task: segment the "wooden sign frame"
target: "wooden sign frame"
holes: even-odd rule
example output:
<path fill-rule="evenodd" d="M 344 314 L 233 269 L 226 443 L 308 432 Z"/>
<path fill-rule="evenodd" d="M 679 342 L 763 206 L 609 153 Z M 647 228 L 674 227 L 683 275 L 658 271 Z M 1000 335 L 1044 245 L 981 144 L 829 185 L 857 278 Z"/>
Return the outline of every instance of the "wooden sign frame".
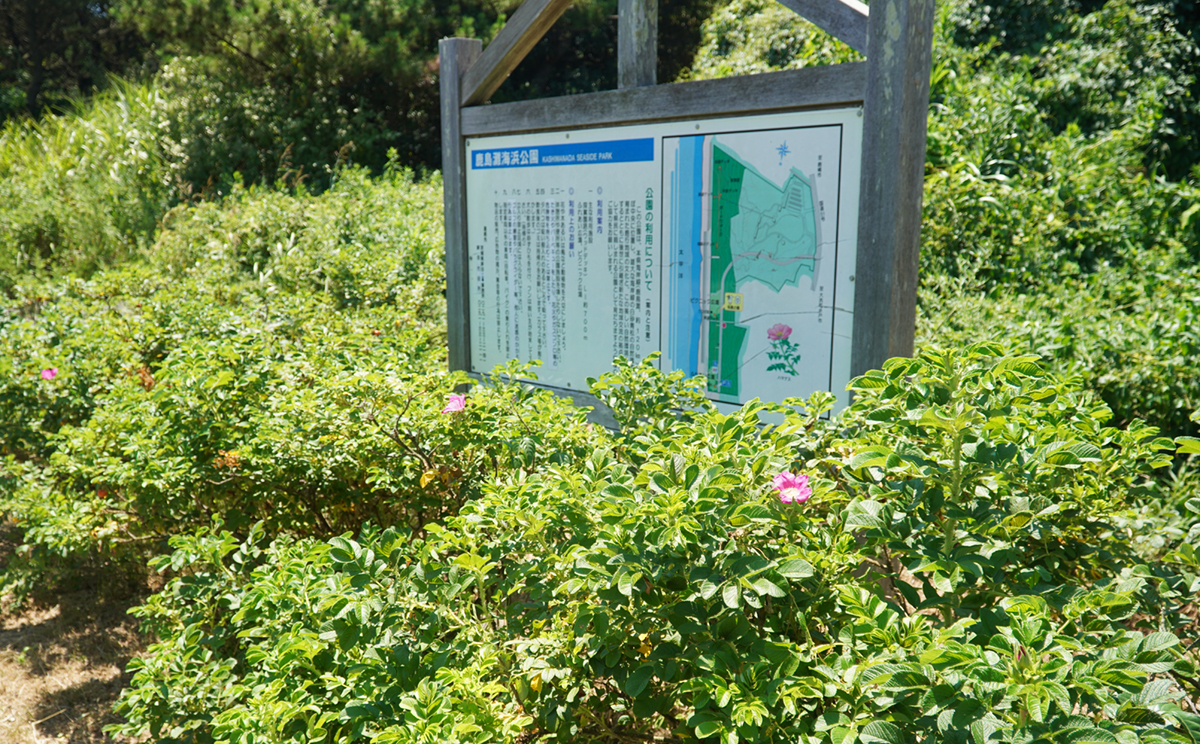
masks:
<path fill-rule="evenodd" d="M 657 64 L 657 0 L 619 0 L 618 90 L 501 104 L 486 102 L 570 4 L 570 0 L 526 0 L 484 51 L 480 39 L 444 38 L 439 44 L 446 257 L 449 365 L 452 370 L 470 370 L 470 348 L 465 139 L 470 137 L 772 113 L 862 105 L 864 120 L 851 365 L 852 376 L 880 366 L 889 357 L 913 354 L 922 196 L 935 0 L 874 0 L 870 9 L 857 0 L 777 0 L 867 57 L 867 61 L 719 79 L 658 85 L 654 77 Z"/>

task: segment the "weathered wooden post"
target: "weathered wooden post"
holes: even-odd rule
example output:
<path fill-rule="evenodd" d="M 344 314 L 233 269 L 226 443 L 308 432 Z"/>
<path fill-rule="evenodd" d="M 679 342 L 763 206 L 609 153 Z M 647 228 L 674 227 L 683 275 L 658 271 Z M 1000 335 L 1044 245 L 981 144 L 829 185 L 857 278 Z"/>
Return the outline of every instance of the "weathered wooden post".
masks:
<path fill-rule="evenodd" d="M 871 6 L 864 130 L 862 180 L 855 304 L 856 329 L 851 370 L 856 375 L 880 366 L 887 358 L 913 354 L 923 186 L 934 15 L 934 0 L 880 0 Z"/>
<path fill-rule="evenodd" d="M 442 149 L 443 153 L 444 223 L 446 258 L 448 341 L 448 356 L 451 369 L 466 369 L 470 365 L 468 286 L 465 199 L 466 175 L 461 124 L 462 101 L 460 83 L 464 71 L 469 70 L 482 52 L 482 42 L 475 39 L 451 38 L 439 42 L 439 59 Z"/>
<path fill-rule="evenodd" d="M 657 52 L 658 0 L 620 0 L 618 23 L 618 88 L 627 88 L 651 86 L 656 85 Z"/>

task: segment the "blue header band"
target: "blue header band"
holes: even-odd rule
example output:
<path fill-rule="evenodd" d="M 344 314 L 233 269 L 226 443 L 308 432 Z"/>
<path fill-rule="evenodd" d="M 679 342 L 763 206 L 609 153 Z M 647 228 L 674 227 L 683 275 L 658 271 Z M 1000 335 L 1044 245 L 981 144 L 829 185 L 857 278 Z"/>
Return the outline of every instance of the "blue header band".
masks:
<path fill-rule="evenodd" d="M 471 164 L 472 169 L 514 168 L 565 165 L 587 165 L 604 163 L 651 162 L 654 158 L 654 138 L 633 139 L 598 142 L 556 144 L 531 147 L 504 148 L 472 151 Z"/>

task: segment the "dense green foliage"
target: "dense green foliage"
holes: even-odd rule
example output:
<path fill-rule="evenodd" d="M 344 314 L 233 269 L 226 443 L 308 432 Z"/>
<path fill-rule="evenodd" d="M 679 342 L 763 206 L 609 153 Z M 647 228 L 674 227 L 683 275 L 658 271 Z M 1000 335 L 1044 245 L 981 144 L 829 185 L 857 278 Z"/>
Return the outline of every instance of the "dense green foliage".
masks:
<path fill-rule="evenodd" d="M 0 292 L 7 292 L 23 273 L 63 272 L 85 274 L 103 265 L 127 259 L 153 240 L 158 221 L 171 203 L 176 176 L 163 158 L 160 132 L 165 102 L 158 90 L 122 84 L 96 98 L 93 105 L 78 115 L 48 116 L 37 122 L 11 121 L 0 128 Z"/>
<path fill-rule="evenodd" d="M 1153 568 L 1127 553 L 1110 522 L 1138 500 L 1138 485 L 1171 447 L 1148 428 L 1106 429 L 1107 408 L 1024 359 L 983 347 L 895 362 L 856 383 L 859 401 L 833 423 L 819 417 L 830 398 L 819 394 L 777 426 L 762 426 L 757 405 L 726 417 L 699 403 L 697 384 L 626 364 L 596 387 L 630 425 L 616 438 L 596 432 L 589 452 L 531 469 L 509 468 L 491 477 L 481 496 L 436 528 L 369 530 L 353 541 L 274 540 L 256 528 L 243 541 L 220 529 L 172 540 L 175 551 L 157 564 L 182 574 L 138 611 L 161 638 L 118 707 L 130 718 L 127 734 L 147 730 L 160 741 L 286 741 L 467 742 L 510 741 L 522 733 L 582 742 L 672 736 L 681 740 L 906 742 L 933 737 L 945 740 L 1192 741 L 1200 720 L 1177 706 L 1176 677 L 1195 674 L 1171 629 L 1189 621 L 1179 611 L 1200 587 L 1195 555 L 1180 545 Z M 811 473 L 816 495 L 804 504 L 780 504 L 769 487 L 772 474 L 788 469 Z M 486 434 L 492 390 L 476 388 L 452 423 Z M 579 421 L 579 413 L 542 411 L 536 423 L 549 431 Z"/>
<path fill-rule="evenodd" d="M 1148 86 L 1156 87 L 1161 107 L 1149 147 L 1143 152 L 1147 165 L 1163 168 L 1172 180 L 1182 180 L 1200 157 L 1200 6 L 1193 0 L 1154 0 L 1132 3 L 1107 3 L 1091 0 L 1014 1 L 999 3 L 983 0 L 968 0 L 948 6 L 952 36 L 957 45 L 968 48 L 991 45 L 993 49 L 1022 58 L 1037 81 L 1041 106 L 1051 126 L 1058 132 L 1075 123 L 1086 133 L 1101 133 L 1133 115 Z"/>
<path fill-rule="evenodd" d="M 486 41 L 512 3 L 478 0 L 446 6 L 426 0 L 380 3 L 271 0 L 244 2 L 173 0 L 122 0 L 115 13 L 176 58 L 159 75 L 173 107 L 168 137 L 184 161 L 183 178 L 199 191 L 211 182 L 223 185 L 235 181 L 235 171 L 250 183 L 271 183 L 290 171 L 303 172 L 321 188 L 329 183 L 330 166 L 350 158 L 379 170 L 385 165 L 387 148 L 397 148 L 403 163 L 431 167 L 439 162 L 436 68 L 437 40 L 450 35 L 481 35 Z"/>
<path fill-rule="evenodd" d="M 1081 35 L 1035 57 L 996 55 L 956 48 L 944 38 L 935 72 L 934 107 L 931 117 L 922 260 L 922 339 L 941 344 L 983 337 L 1024 341 L 1030 351 L 1050 356 L 1059 370 L 1077 374 L 1102 395 L 1122 422 L 1142 417 L 1175 434 L 1197 431 L 1187 417 L 1200 403 L 1200 379 L 1191 373 L 1200 351 L 1195 338 L 1196 259 L 1200 256 L 1200 225 L 1194 218 L 1200 196 L 1196 181 L 1170 182 L 1146 166 L 1159 150 L 1166 107 L 1178 96 L 1154 69 L 1123 68 L 1125 97 L 1093 95 L 1090 105 L 1068 92 L 1071 82 L 1090 78 L 1081 71 L 1094 56 L 1120 58 L 1137 38 L 1160 45 L 1173 31 L 1160 29 L 1123 2 L 1110 2 L 1077 24 Z M 1076 72 L 1047 79 L 1039 69 L 1070 64 Z M 1087 37 L 1094 55 L 1071 56 Z M 1085 36 L 1087 29 L 1106 29 L 1099 39 Z M 1077 117 L 1064 126 L 1062 119 L 1068 109 Z M 1173 49 L 1189 48 L 1176 34 Z"/>
<path fill-rule="evenodd" d="M 25 583 L 50 556 L 97 555 L 165 537 L 220 513 L 234 526 L 269 517 L 274 528 L 330 533 L 353 528 L 382 511 L 424 514 L 425 505 L 384 503 L 449 454 L 424 443 L 413 445 L 427 460 L 414 477 L 383 466 L 387 459 L 371 448 L 362 418 L 374 410 L 363 394 L 379 381 L 359 378 L 373 366 L 378 374 L 398 368 L 423 396 L 452 384 L 436 371 L 445 355 L 438 183 L 414 185 L 403 171 L 373 183 L 360 171 L 348 171 L 321 197 L 256 190 L 235 193 L 221 205 L 208 204 L 172 213 L 151 254 L 153 265 L 112 270 L 92 280 L 16 287 L 0 314 L 0 394 L 6 422 L 0 446 L 10 487 L 0 492 L 3 512 L 26 526 L 28 573 L 10 565 L 5 580 Z M 351 402 L 335 410 L 310 397 L 315 388 Z"/>
<path fill-rule="evenodd" d="M 706 79 L 758 73 L 775 70 L 823 64 L 833 64 L 862 60 L 863 56 L 773 0 L 733 0 L 713 14 L 704 24 L 702 42 L 692 67 L 682 72 L 681 79 Z"/>
<path fill-rule="evenodd" d="M 72 114 L 7 124 L 0 136 L 0 515 L 24 542 L 0 574 L 0 586 L 19 598 L 84 566 L 114 573 L 160 570 L 166 585 L 136 610 L 156 640 L 121 699 L 116 733 L 181 744 L 311 742 L 745 741 L 909 744 L 916 741 L 1197 744 L 1200 726 L 1194 598 L 1200 594 L 1200 477 L 1188 453 L 1200 453 L 1200 274 L 1200 172 L 1189 177 L 1195 62 L 1189 3 L 945 3 L 938 19 L 925 200 L 919 353 L 855 380 L 853 406 L 830 419 L 828 395 L 720 414 L 702 399 L 698 383 L 623 360 L 592 384 L 622 425 L 615 433 L 589 424 L 585 413 L 519 381 L 534 371 L 511 365 L 485 383 L 446 373 L 440 180 L 402 169 L 434 145 L 432 39 L 459 31 L 488 36 L 511 4 L 478 1 L 436 13 L 422 0 L 377 5 L 303 0 L 131 0 L 119 11 L 172 57 L 148 86 L 118 85 Z M 663 79 L 710 77 L 851 60 L 855 53 L 763 0 L 664 2 Z M 591 90 L 612 85 L 613 0 L 578 3 L 496 98 Z M 784 504 L 771 482 L 781 472 L 807 475 L 812 498 Z"/>
<path fill-rule="evenodd" d="M 0 122 L 26 109 L 36 118 L 47 100 L 59 111 L 70 108 L 71 96 L 84 97 L 107 85 L 110 74 L 133 75 L 162 93 L 166 123 L 156 134 L 188 193 L 226 192 L 235 182 L 270 184 L 281 178 L 306 180 L 312 188 L 326 188 L 338 163 L 354 162 L 381 173 L 392 149 L 401 164 L 421 170 L 440 167 L 437 43 L 446 36 L 474 36 L 488 42 L 519 4 L 519 0 L 468 0 L 452 3 L 418 0 L 366 3 L 344 0 L 106 0 L 100 3 L 56 0 L 50 5 L 24 0 L 3 5 L 0 26 Z M 499 100 L 616 88 L 616 0 L 577 1 L 495 96 Z M 660 7 L 661 75 L 669 80 L 690 63 L 703 21 L 717 0 L 664 0 Z"/>
<path fill-rule="evenodd" d="M 128 257 L 152 241 L 157 222 L 174 204 L 223 196 L 241 184 L 277 185 L 319 192 L 329 187 L 338 168 L 352 162 L 379 174 L 391 163 L 427 172 L 440 166 L 437 39 L 458 34 L 490 39 L 517 4 L 516 0 L 477 0 L 449 5 L 423 0 L 383 3 L 270 0 L 248 3 L 171 0 L 121 0 L 75 8 L 103 20 L 103 27 L 71 26 L 71 43 L 101 53 L 111 44 L 126 45 L 94 64 L 79 50 L 59 54 L 62 81 L 44 83 L 57 111 L 36 119 L 9 116 L 24 104 L 29 78 L 14 62 L 18 82 L 0 81 L 0 162 L 0 291 L 22 272 L 56 267 L 79 275 Z M 615 88 L 616 0 L 576 2 L 495 95 L 497 101 Z M 663 0 L 661 11 L 661 78 L 671 79 L 690 63 L 703 20 L 716 0 Z M 134 73 L 144 35 L 162 62 L 138 84 L 108 80 L 108 72 Z M 27 60 L 21 44 L 6 42 L 0 28 L 0 53 Z M 112 83 L 108 92 L 72 107 L 69 98 Z M 26 2 L 3 9 L 22 16 L 13 28 L 23 29 Z"/>

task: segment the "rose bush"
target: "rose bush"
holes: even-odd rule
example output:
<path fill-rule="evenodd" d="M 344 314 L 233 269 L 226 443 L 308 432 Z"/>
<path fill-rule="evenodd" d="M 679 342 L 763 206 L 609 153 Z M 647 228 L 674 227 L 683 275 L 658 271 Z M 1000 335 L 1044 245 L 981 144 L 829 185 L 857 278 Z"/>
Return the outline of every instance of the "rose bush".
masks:
<path fill-rule="evenodd" d="M 720 414 L 697 397 L 704 384 L 622 362 L 594 386 L 627 425 L 617 434 L 594 430 L 586 457 L 497 472 L 474 499 L 437 526 L 367 530 L 325 541 L 268 538 L 258 527 L 241 540 L 221 527 L 172 540 L 174 551 L 156 564 L 177 577 L 138 611 L 160 640 L 142 660 L 118 708 L 129 720 L 114 730 L 167 742 L 367 741 L 422 742 L 693 740 L 787 742 L 1194 742 L 1200 731 L 1194 705 L 1195 657 L 1178 640 L 1189 624 L 1182 598 L 1160 590 L 1167 582 L 1196 582 L 1195 567 L 1180 558 L 1152 568 L 1124 548 L 1111 523 L 1138 503 L 1139 486 L 1173 448 L 1147 428 L 1109 429 L 1104 405 L 1025 358 L 982 346 L 898 361 L 853 383 L 858 402 L 834 421 L 825 418 L 831 396 Z M 565 410 L 529 413 L 540 427 L 555 426 Z M 475 387 L 461 417 L 485 390 Z"/>
<path fill-rule="evenodd" d="M 153 262 L 104 272 L 87 281 L 29 282 L 0 308 L 0 511 L 24 545 L 0 574 L 0 586 L 22 596 L 83 562 L 111 568 L 113 559 L 138 567 L 171 536 L 219 518 L 239 535 L 260 520 L 271 534 L 332 535 L 358 530 L 366 520 L 417 528 L 455 512 L 494 472 L 576 457 L 588 449 L 583 421 L 548 429 L 527 424 L 534 411 L 565 410 L 549 393 L 534 394 L 501 385 L 473 394 L 470 407 L 451 416 L 441 414 L 448 393 L 464 380 L 445 373 L 443 271 L 435 257 L 441 246 L 437 182 L 416 184 L 402 171 L 376 181 L 350 169 L 322 196 L 242 190 L 222 204 L 204 204 L 174 212 L 153 247 Z"/>

